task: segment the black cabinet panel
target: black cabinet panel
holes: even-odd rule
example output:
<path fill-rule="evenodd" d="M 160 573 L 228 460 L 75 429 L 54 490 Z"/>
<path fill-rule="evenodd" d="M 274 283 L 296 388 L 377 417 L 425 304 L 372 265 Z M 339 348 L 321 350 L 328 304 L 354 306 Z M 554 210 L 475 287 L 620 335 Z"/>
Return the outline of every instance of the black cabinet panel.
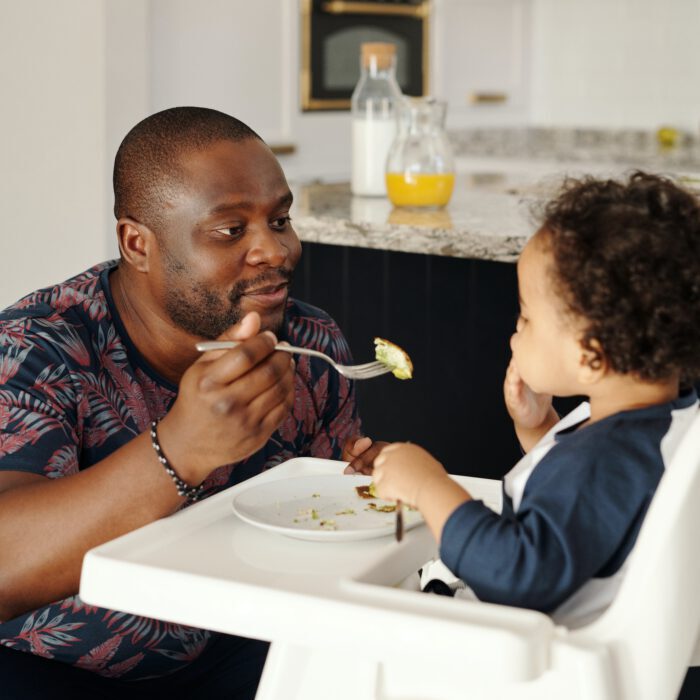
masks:
<path fill-rule="evenodd" d="M 390 375 L 356 384 L 365 433 L 373 438 L 390 441 L 407 440 L 420 444 L 436 456 L 451 473 L 499 478 L 522 456 L 503 402 L 502 382 L 510 356 L 509 342 L 518 312 L 516 268 L 511 264 L 306 243 L 291 294 L 326 310 L 338 322 L 349 341 L 356 363 L 374 360 L 373 337 L 381 336 L 404 347 L 414 361 L 415 379 L 402 381 Z"/>

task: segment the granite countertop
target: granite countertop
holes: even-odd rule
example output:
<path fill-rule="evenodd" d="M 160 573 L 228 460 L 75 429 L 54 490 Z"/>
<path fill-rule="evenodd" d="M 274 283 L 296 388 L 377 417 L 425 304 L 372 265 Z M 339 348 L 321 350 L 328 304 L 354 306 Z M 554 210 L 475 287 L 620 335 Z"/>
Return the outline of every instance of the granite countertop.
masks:
<path fill-rule="evenodd" d="M 514 262 L 537 226 L 536 207 L 555 193 L 563 177 L 587 174 L 616 178 L 636 168 L 677 176 L 688 186 L 697 188 L 700 159 L 698 144 L 692 138 L 675 150 L 660 153 L 651 138 L 643 139 L 638 132 L 604 132 L 552 130 L 475 130 L 451 135 L 456 157 L 457 175 L 452 199 L 443 210 L 394 208 L 387 198 L 352 197 L 348 183 L 292 183 L 295 200 L 293 211 L 294 226 L 302 241 L 385 250 L 507 262 Z"/>
<path fill-rule="evenodd" d="M 295 202 L 292 214 L 295 228 L 302 241 L 395 251 L 511 262 L 515 260 L 532 231 L 523 208 L 520 196 L 479 185 L 471 175 L 458 174 L 454 194 L 448 206 L 440 210 L 429 210 L 394 208 L 387 198 L 352 197 L 348 183 L 336 184 L 310 184 L 293 187 Z"/>

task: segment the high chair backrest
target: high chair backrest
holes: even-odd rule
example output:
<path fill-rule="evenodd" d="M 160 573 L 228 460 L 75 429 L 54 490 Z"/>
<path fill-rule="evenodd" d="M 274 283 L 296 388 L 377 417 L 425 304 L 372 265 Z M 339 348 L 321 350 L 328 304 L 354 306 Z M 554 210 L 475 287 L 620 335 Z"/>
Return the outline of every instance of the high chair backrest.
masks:
<path fill-rule="evenodd" d="M 628 570 L 613 604 L 598 620 L 574 635 L 591 642 L 603 642 L 612 653 L 620 698 L 659 700 L 676 698 L 686 672 L 700 627 L 700 411 L 687 413 L 687 426 L 655 493 L 628 564 Z"/>

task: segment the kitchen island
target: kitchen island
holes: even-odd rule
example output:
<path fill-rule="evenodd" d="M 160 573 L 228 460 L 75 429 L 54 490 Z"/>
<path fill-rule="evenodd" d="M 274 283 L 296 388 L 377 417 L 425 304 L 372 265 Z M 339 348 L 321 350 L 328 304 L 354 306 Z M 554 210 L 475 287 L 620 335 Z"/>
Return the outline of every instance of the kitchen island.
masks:
<path fill-rule="evenodd" d="M 433 210 L 395 208 L 387 198 L 353 197 L 348 184 L 309 184 L 295 188 L 294 225 L 302 241 L 380 250 L 509 262 L 514 262 L 532 230 L 525 213 L 524 186 L 517 183 L 517 178 L 486 173 L 457 175 L 453 199 L 445 209 Z"/>

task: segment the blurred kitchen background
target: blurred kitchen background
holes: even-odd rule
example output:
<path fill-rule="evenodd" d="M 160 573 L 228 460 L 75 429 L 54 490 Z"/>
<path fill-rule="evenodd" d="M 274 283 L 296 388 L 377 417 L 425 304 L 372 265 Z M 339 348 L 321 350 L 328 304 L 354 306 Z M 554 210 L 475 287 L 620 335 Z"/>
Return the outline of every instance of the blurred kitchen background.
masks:
<path fill-rule="evenodd" d="M 226 111 L 249 123 L 276 151 L 296 194 L 292 217 L 305 248 L 292 293 L 329 311 L 341 325 L 359 362 L 372 359 L 372 337 L 380 335 L 406 347 L 415 362 L 416 378 L 406 383 L 387 376 L 357 386 L 366 433 L 387 440 L 410 439 L 432 450 L 453 472 L 499 478 L 520 455 L 502 400 L 502 385 L 517 308 L 516 258 L 533 227 L 522 205 L 547 195 L 547 180 L 565 173 L 618 173 L 638 166 L 669 174 L 697 187 L 700 170 L 700 0 L 407 0 L 354 2 L 323 0 L 0 0 L 0 216 L 2 223 L 0 308 L 30 291 L 64 279 L 117 254 L 110 175 L 115 152 L 126 131 L 148 114 L 175 105 L 202 105 Z M 390 41 L 397 46 L 399 83 L 406 94 L 432 94 L 448 102 L 447 131 L 456 155 L 457 181 L 448 208 L 426 213 L 392 208 L 388 199 L 350 196 L 351 136 L 349 97 L 359 73 L 359 46 L 362 41 Z"/>
<path fill-rule="evenodd" d="M 290 180 L 348 180 L 350 164 L 349 112 L 302 110 L 303 1 L 283 0 L 0 0 L 0 211 L 3 247 L 0 263 L 0 307 L 28 291 L 62 279 L 116 253 L 111 207 L 111 166 L 117 146 L 128 129 L 147 114 L 172 105 L 195 104 L 218 108 L 245 120 L 281 152 L 280 159 Z M 449 101 L 447 129 L 542 127 L 655 133 L 660 126 L 670 126 L 696 140 L 700 123 L 700 61 L 697 38 L 700 31 L 700 1 L 691 0 L 432 0 L 429 5 L 425 65 L 428 91 Z M 505 128 L 491 148 L 513 142 L 513 132 Z M 400 46 L 398 65 L 411 52 L 411 46 Z M 474 147 L 484 149 L 483 138 Z M 391 37 L 373 34 L 368 39 Z"/>

